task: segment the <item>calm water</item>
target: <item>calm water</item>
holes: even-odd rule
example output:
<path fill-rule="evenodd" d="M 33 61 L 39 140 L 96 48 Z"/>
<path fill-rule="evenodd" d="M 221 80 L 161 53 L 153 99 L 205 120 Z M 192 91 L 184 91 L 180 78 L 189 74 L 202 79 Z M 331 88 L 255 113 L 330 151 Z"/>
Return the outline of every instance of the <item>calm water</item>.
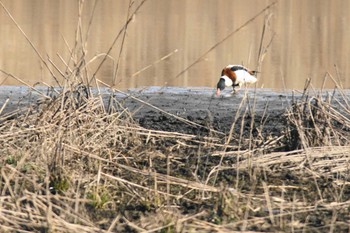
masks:
<path fill-rule="evenodd" d="M 273 1 L 263 0 L 147 0 L 134 17 L 128 27 L 122 52 L 121 49 L 122 35 L 117 41 L 103 67 L 97 74 L 98 78 L 122 88 L 133 88 L 143 86 L 215 86 L 222 68 L 228 64 L 243 64 L 252 69 L 258 69 L 258 58 L 263 29 L 265 25 L 262 62 L 261 62 L 258 86 L 272 88 L 303 88 L 306 78 L 311 78 L 314 87 L 322 87 L 326 73 L 329 72 L 325 84 L 327 89 L 335 86 L 330 77 L 341 82 L 345 88 L 350 88 L 350 26 L 350 0 L 280 0 L 270 9 L 255 19 L 221 43 L 219 42 L 244 24 Z M 70 50 L 74 48 L 79 9 L 78 1 L 68 0 L 53 1 L 49 0 L 1 0 L 47 63 L 49 57 L 60 70 L 65 71 L 65 66 L 60 57 L 69 62 Z M 86 45 L 89 75 L 91 76 L 102 59 L 102 54 L 106 53 L 126 21 L 128 13 L 129 0 L 108 0 L 98 1 L 93 14 L 95 1 L 86 0 L 81 11 L 82 34 L 86 37 L 91 14 L 93 17 Z M 55 84 L 53 79 L 23 35 L 2 8 L 0 8 L 0 68 L 31 84 L 39 82 Z M 1 73 L 0 78 L 0 85 L 17 85 L 19 82 Z M 142 1 L 136 0 L 130 9 L 132 13 Z M 178 75 L 197 60 L 198 62 L 181 75 Z M 117 70 L 115 65 L 119 59 L 119 65 Z M 79 56 L 72 59 L 78 62 Z M 208 52 L 218 42 L 217 46 Z M 59 78 L 59 72 L 54 72 Z"/>

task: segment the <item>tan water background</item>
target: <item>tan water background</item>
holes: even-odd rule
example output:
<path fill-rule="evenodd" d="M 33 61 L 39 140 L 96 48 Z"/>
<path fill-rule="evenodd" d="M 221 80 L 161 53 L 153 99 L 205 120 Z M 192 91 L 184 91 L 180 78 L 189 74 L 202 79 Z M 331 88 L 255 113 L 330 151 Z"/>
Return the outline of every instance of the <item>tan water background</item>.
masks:
<path fill-rule="evenodd" d="M 311 78 L 314 87 L 320 88 L 325 84 L 326 89 L 335 87 L 332 77 L 345 87 L 350 89 L 350 0 L 280 0 L 272 7 L 256 18 L 252 17 L 274 1 L 266 0 L 147 0 L 128 25 L 122 52 L 121 47 L 123 35 L 118 39 L 103 67 L 97 74 L 97 78 L 120 88 L 147 86 L 215 86 L 222 68 L 228 64 L 243 64 L 252 69 L 260 69 L 258 87 L 298 89 L 303 87 L 306 79 Z M 61 59 L 68 61 L 70 56 L 69 50 L 74 47 L 79 15 L 79 3 L 74 0 L 2 0 L 2 2 L 46 61 L 51 60 L 60 70 L 65 70 L 65 66 Z M 81 16 L 82 34 L 86 35 L 91 15 L 93 16 L 86 46 L 89 75 L 93 74 L 126 21 L 129 12 L 133 12 L 142 1 L 133 1 L 129 10 L 130 0 L 104 0 L 98 1 L 86 0 L 82 6 Z M 31 84 L 42 82 L 55 85 L 54 81 L 33 49 L 2 7 L 0 10 L 0 69 L 9 73 Z M 0 77 L 0 85 L 17 85 L 21 83 L 2 73 Z M 260 67 L 258 60 L 261 41 L 262 41 L 262 61 Z M 218 43 L 232 33 L 225 41 Z M 245 25 L 250 18 L 254 20 Z M 181 73 L 190 66 L 186 72 Z"/>

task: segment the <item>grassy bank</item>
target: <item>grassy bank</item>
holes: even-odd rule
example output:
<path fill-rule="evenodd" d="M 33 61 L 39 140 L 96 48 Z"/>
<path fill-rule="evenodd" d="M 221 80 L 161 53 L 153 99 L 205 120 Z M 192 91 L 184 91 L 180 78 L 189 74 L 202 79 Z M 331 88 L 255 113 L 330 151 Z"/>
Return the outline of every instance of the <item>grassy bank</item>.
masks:
<path fill-rule="evenodd" d="M 0 184 L 1 199 L 0 220 L 2 231 L 33 232 L 187 232 L 276 231 L 333 231 L 348 230 L 349 197 L 350 193 L 348 163 L 350 148 L 348 143 L 350 122 L 346 96 L 339 98 L 332 97 L 310 96 L 306 88 L 303 98 L 295 99 L 287 109 L 283 118 L 285 126 L 276 136 L 261 135 L 262 126 L 256 128 L 254 117 L 243 111 L 236 111 L 241 115 L 233 125 L 242 131 L 233 130 L 228 134 L 219 133 L 213 128 L 207 128 L 206 134 L 196 135 L 143 128 L 131 118 L 131 113 L 111 94 L 108 105 L 97 95 L 93 95 L 87 86 L 71 82 L 59 92 L 48 92 L 41 102 L 33 104 L 20 114 L 2 116 L 0 130 L 1 177 Z M 331 105 L 335 101 L 339 103 L 336 108 Z"/>

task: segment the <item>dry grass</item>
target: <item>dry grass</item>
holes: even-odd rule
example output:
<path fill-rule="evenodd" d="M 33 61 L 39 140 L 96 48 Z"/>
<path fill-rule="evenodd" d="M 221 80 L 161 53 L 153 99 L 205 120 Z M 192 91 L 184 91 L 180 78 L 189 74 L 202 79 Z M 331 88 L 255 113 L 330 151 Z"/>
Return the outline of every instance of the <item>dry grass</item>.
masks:
<path fill-rule="evenodd" d="M 290 125 L 288 131 L 289 149 L 293 149 L 323 146 L 340 146 L 349 143 L 349 125 L 350 107 L 347 98 L 340 88 L 337 92 L 336 88 L 331 94 L 320 93 L 315 95 L 308 94 L 310 90 L 306 87 L 301 99 L 293 101 L 292 106 L 289 110 L 287 115 Z"/>
<path fill-rule="evenodd" d="M 130 112 L 111 94 L 107 105 L 99 93 L 93 95 L 90 85 L 93 81 L 98 87 L 97 72 L 90 77 L 86 67 L 89 62 L 84 61 L 84 48 L 78 46 L 81 38 L 77 35 L 77 42 L 64 72 L 59 72 L 65 78 L 60 89 L 49 88 L 48 94 L 42 93 L 43 101 L 36 103 L 19 113 L 3 115 L 0 120 L 0 232 L 237 232 L 285 231 L 290 232 L 332 232 L 349 231 L 349 146 L 350 109 L 345 95 L 325 97 L 321 95 L 313 96 L 305 89 L 303 98 L 294 100 L 286 111 L 286 128 L 275 136 L 267 138 L 260 133 L 265 125 L 255 126 L 255 101 L 244 97 L 228 136 L 209 128 L 207 135 L 201 136 L 175 132 L 159 131 L 143 128 L 134 121 Z M 177 118 L 188 125 L 200 127 L 197 123 Z M 250 126 L 247 132 L 243 132 L 243 126 L 248 122 Z M 175 118 L 172 114 L 161 112 Z"/>
<path fill-rule="evenodd" d="M 24 113 L 3 120 L 0 129 L 1 177 L 0 228 L 5 232 L 175 232 L 294 231 L 338 231 L 348 229 L 349 193 L 349 147 L 346 133 L 349 126 L 348 108 L 343 100 L 332 100 L 343 104 L 343 108 L 334 107 L 328 99 L 321 101 L 321 96 L 309 96 L 296 100 L 286 112 L 288 127 L 268 143 L 261 143 L 262 137 L 254 137 L 251 132 L 247 134 L 231 131 L 226 139 L 221 134 L 211 133 L 200 138 L 196 135 L 145 129 L 134 122 L 129 112 L 112 95 L 107 106 L 98 93 L 93 95 L 87 86 L 73 82 L 68 83 L 57 93 L 52 91 L 45 100 L 28 108 Z M 283 152 L 269 152 L 278 144 L 293 145 L 297 139 L 299 148 Z M 242 125 L 246 119 L 247 111 L 237 111 L 243 117 L 237 117 L 234 124 Z M 311 105 L 310 99 L 319 105 Z"/>
<path fill-rule="evenodd" d="M 347 228 L 349 201 L 349 146 L 344 145 L 311 147 L 285 152 L 263 153 L 259 150 L 238 151 L 219 136 L 209 136 L 199 140 L 193 135 L 144 129 L 135 123 L 126 109 L 116 106 L 119 110 L 106 109 L 100 98 L 91 94 L 85 86 L 72 86 L 72 90 L 64 89 L 55 97 L 12 119 L 8 119 L 1 124 L 1 196 L 0 219 L 2 232 L 118 232 L 122 231 L 169 232 L 228 232 L 244 230 L 254 232 L 263 231 L 342 230 Z M 221 159 L 217 158 L 216 153 L 220 153 Z"/>

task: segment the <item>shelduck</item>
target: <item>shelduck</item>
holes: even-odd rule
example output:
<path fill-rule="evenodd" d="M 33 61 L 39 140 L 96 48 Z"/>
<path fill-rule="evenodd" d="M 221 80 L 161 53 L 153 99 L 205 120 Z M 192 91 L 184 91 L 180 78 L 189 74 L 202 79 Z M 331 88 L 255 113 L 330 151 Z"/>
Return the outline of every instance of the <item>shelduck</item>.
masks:
<path fill-rule="evenodd" d="M 235 87 L 239 85 L 239 89 L 245 84 L 251 84 L 255 83 L 258 79 L 253 75 L 256 75 L 257 71 L 252 71 L 245 67 L 241 65 L 228 65 L 222 70 L 221 75 L 221 76 L 218 83 L 217 84 L 217 88 L 216 95 L 220 95 L 220 93 L 225 87 L 229 87 L 232 86 L 233 88 L 233 92 L 236 92 Z"/>

